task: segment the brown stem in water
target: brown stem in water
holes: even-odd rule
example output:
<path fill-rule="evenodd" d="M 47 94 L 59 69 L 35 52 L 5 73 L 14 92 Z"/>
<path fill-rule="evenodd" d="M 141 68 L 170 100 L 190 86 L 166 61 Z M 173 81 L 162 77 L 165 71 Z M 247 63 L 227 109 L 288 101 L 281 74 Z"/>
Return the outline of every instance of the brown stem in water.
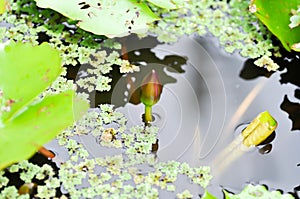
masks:
<path fill-rule="evenodd" d="M 122 59 L 127 60 L 129 60 L 127 48 L 125 44 L 126 39 L 124 38 L 122 38 L 121 41 L 121 46 L 122 44 L 121 51 L 121 55 Z"/>
<path fill-rule="evenodd" d="M 55 154 L 44 147 L 42 147 L 44 146 L 40 147 L 38 151 L 40 152 L 38 153 L 40 153 L 46 157 L 52 159 L 55 157 Z"/>

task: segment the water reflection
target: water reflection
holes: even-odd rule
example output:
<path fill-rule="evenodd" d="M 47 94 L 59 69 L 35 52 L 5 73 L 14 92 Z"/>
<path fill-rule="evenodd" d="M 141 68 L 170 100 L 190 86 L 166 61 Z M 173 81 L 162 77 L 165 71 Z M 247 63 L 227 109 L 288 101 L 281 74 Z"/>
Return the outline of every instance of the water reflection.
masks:
<path fill-rule="evenodd" d="M 265 183 L 273 187 L 279 187 L 287 191 L 291 190 L 299 181 L 298 168 L 294 168 L 297 157 L 292 153 L 299 150 L 299 138 L 291 135 L 288 130 L 289 120 L 282 110 L 286 111 L 290 110 L 295 111 L 296 117 L 292 120 L 298 120 L 299 104 L 287 104 L 287 108 L 279 107 L 284 95 L 288 94 L 290 100 L 291 92 L 295 86 L 286 86 L 279 83 L 288 82 L 297 85 L 297 80 L 288 80 L 289 67 L 278 72 L 270 73 L 265 70 L 254 66 L 252 60 L 248 60 L 244 63 L 234 56 L 220 55 L 220 49 L 212 47 L 212 41 L 204 41 L 211 56 L 217 64 L 216 68 L 209 62 L 203 51 L 186 40 L 182 40 L 179 44 L 172 46 L 162 46 L 157 49 L 160 53 L 168 50 L 168 55 L 158 57 L 151 49 L 154 45 L 143 49 L 129 48 L 128 58 L 130 62 L 141 67 L 141 71 L 138 73 L 120 76 L 118 67 L 114 67 L 113 76 L 112 92 L 97 93 L 96 104 L 113 102 L 116 107 L 128 106 L 123 109 L 129 119 L 131 115 L 139 115 L 138 118 L 134 117 L 127 126 L 137 125 L 136 120 L 141 121 L 141 114 L 144 108 L 139 106 L 140 102 L 139 97 L 135 97 L 136 92 L 143 79 L 152 69 L 156 70 L 164 86 L 164 91 L 157 107 L 160 113 L 156 118 L 166 120 L 166 125 L 159 125 L 160 129 L 159 136 L 160 141 L 153 145 L 152 149 L 154 153 L 158 152 L 158 156 L 161 160 L 176 159 L 202 165 L 211 165 L 212 158 L 221 151 L 234 139 L 232 135 L 235 127 L 240 123 L 249 121 L 262 110 L 270 110 L 279 123 L 278 131 L 270 136 L 263 144 L 259 146 L 251 153 L 243 153 L 242 157 L 229 166 L 227 171 L 215 177 L 214 186 L 222 185 L 240 190 L 250 180 L 259 183 Z M 223 130 L 223 119 L 227 126 L 233 126 L 232 131 Z M 300 90 L 296 89 L 295 95 L 299 100 Z M 178 54 L 183 56 L 171 55 L 174 51 Z M 221 94 L 226 91 L 226 96 Z M 188 55 L 188 61 L 184 57 Z M 140 112 L 135 110 L 142 108 Z M 221 135 L 220 141 L 216 143 Z"/>
<path fill-rule="evenodd" d="M 247 80 L 255 79 L 256 78 L 262 76 L 267 77 L 267 78 L 271 76 L 274 72 L 270 72 L 268 71 L 264 68 L 257 67 L 254 63 L 255 60 L 251 59 L 247 59 L 249 60 L 246 60 L 241 71 L 240 72 L 239 76 L 244 79 Z"/>
<path fill-rule="evenodd" d="M 284 99 L 280 106 L 281 109 L 289 114 L 289 117 L 292 121 L 292 129 L 290 130 L 300 130 L 300 104 L 298 103 L 291 102 L 288 98 L 286 94 L 284 97 Z"/>
<path fill-rule="evenodd" d="M 286 72 L 285 72 L 281 74 L 281 78 L 280 82 L 283 84 L 285 84 L 290 83 L 295 85 L 299 87 L 300 87 L 300 80 L 299 76 L 300 72 L 300 60 L 298 56 L 293 57 L 295 58 L 281 60 L 281 63 L 284 67 Z"/>
<path fill-rule="evenodd" d="M 280 70 L 283 71 L 280 75 L 281 79 L 279 80 L 281 84 L 287 84 L 289 83 L 294 85 L 300 87 L 300 77 L 299 79 L 300 69 L 299 65 L 300 63 L 299 56 L 296 54 L 285 54 L 283 55 L 287 57 L 280 59 L 276 58 L 276 62 L 281 66 Z M 282 102 L 280 106 L 282 110 L 289 114 L 289 118 L 291 119 L 292 123 L 292 130 L 300 130 L 300 103 L 290 101 L 288 96 L 285 95 Z M 251 80 L 257 78 L 261 76 L 269 78 L 274 72 L 269 72 L 262 68 L 255 66 L 252 59 L 248 59 L 244 64 L 243 68 L 240 73 L 240 77 L 246 80 Z M 294 96 L 300 100 L 300 90 L 296 88 Z M 272 91 L 275 92 L 277 91 Z"/>
<path fill-rule="evenodd" d="M 162 86 L 171 83 L 175 83 L 177 80 L 167 73 L 169 72 L 174 73 L 184 73 L 182 67 L 186 62 L 186 58 L 180 56 L 174 55 L 169 55 L 162 58 L 158 58 L 155 53 L 151 51 L 151 48 L 147 48 L 147 46 L 154 46 L 158 44 L 158 41 L 151 37 L 148 37 L 144 39 L 132 38 L 124 40 L 124 45 L 127 45 L 127 50 L 134 49 L 126 53 L 128 54 L 126 56 L 131 63 L 140 67 L 140 71 L 132 74 L 119 74 L 119 67 L 114 67 L 112 72 L 110 73 L 112 80 L 111 84 L 112 88 L 109 92 L 96 92 L 95 101 L 95 106 L 104 103 L 110 103 L 114 104 L 116 108 L 123 106 L 127 103 L 130 103 L 136 105 L 140 103 L 140 91 L 139 89 L 145 76 L 149 75 L 154 69 L 159 78 Z M 138 43 L 142 47 L 138 49 L 131 47 L 132 43 Z"/>

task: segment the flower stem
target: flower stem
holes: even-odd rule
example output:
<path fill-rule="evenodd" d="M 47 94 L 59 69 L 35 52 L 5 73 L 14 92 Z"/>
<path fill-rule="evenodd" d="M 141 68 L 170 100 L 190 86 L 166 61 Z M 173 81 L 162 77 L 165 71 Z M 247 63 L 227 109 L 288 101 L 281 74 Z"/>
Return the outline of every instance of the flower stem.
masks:
<path fill-rule="evenodd" d="M 145 106 L 145 122 L 147 123 L 152 122 L 152 107 L 150 106 Z"/>

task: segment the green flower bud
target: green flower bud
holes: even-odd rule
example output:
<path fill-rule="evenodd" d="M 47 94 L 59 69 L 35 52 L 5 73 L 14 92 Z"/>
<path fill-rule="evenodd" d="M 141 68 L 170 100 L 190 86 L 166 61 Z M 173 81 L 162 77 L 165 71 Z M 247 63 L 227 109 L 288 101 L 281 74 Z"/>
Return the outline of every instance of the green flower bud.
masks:
<path fill-rule="evenodd" d="M 141 93 L 141 102 L 146 106 L 150 107 L 157 103 L 159 101 L 162 90 L 162 86 L 159 79 L 157 74 L 156 74 L 155 70 L 152 70 L 151 74 L 150 74 L 144 78 L 143 82 L 142 80 Z"/>

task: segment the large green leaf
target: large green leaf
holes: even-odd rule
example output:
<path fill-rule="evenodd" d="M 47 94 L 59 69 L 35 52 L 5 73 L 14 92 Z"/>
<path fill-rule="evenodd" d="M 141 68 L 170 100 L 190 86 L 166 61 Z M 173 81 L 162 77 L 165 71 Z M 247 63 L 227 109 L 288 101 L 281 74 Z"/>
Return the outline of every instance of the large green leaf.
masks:
<path fill-rule="evenodd" d="M 289 27 L 291 14 L 292 9 L 296 9 L 299 4 L 300 4 L 299 0 L 252 0 L 250 7 L 250 11 L 255 12 L 256 16 L 262 21 L 275 36 L 279 39 L 286 50 L 291 51 L 291 49 L 296 51 L 300 51 L 300 48 L 297 48 L 297 43 L 300 43 L 300 26 L 292 29 Z"/>
<path fill-rule="evenodd" d="M 0 89 L 2 97 L 2 103 L 7 105 L 7 111 L 2 111 L 0 123 L 4 124 L 10 120 L 21 111 L 55 80 L 61 72 L 61 60 L 59 56 L 59 52 L 51 48 L 48 43 L 44 43 L 39 46 L 34 47 L 29 44 L 16 43 L 12 43 L 8 45 L 0 44 Z"/>
<path fill-rule="evenodd" d="M 15 162 L 26 159 L 33 155 L 39 148 L 52 139 L 65 128 L 72 124 L 77 119 L 81 116 L 88 107 L 88 103 L 75 97 L 75 92 L 71 90 L 52 96 L 48 96 L 41 100 L 36 97 L 41 94 L 59 75 L 61 71 L 61 63 L 58 51 L 52 49 L 49 45 L 45 43 L 39 46 L 32 46 L 29 44 L 15 43 L 11 43 L 7 45 L 2 44 L 0 48 L 0 114 L 2 122 L 0 126 L 0 170 Z"/>
<path fill-rule="evenodd" d="M 69 91 L 56 95 L 47 97 L 38 103 L 28 107 L 29 108 L 2 128 L 0 130 L 0 170 L 11 164 L 30 157 L 42 146 L 47 142 L 51 140 L 61 131 L 69 125 L 73 124 L 75 116 L 73 110 L 74 91 Z M 87 109 L 88 104 L 80 100 L 76 100 L 76 107 L 81 107 L 81 110 Z"/>
<path fill-rule="evenodd" d="M 185 0 L 146 0 L 153 4 L 159 7 L 167 9 L 175 9 L 180 7 L 184 4 Z"/>
<path fill-rule="evenodd" d="M 124 36 L 132 32 L 138 33 L 142 33 L 146 32 L 147 28 L 147 24 L 154 21 L 158 19 L 158 18 L 149 8 L 145 3 L 140 2 L 137 0 L 78 0 L 34 0 L 37 2 L 37 6 L 44 8 L 49 8 L 54 10 L 74 20 L 78 20 L 78 26 L 83 29 L 98 35 L 104 35 L 108 37 Z"/>

